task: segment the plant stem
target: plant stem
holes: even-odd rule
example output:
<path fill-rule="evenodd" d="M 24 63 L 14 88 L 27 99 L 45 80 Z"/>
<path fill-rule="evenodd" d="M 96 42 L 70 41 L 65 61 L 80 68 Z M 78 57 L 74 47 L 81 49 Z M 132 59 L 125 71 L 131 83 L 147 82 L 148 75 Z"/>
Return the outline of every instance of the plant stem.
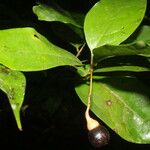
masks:
<path fill-rule="evenodd" d="M 80 57 L 79 56 L 84 48 L 86 44 L 85 42 L 80 49 L 79 48 L 77 55 L 76 53 L 76 57 Z"/>
<path fill-rule="evenodd" d="M 93 58 L 94 56 L 92 52 L 91 51 L 91 55 L 90 68 L 90 84 L 88 98 L 87 108 L 85 112 L 85 116 L 87 123 L 87 128 L 89 131 L 93 130 L 93 129 L 98 127 L 99 126 L 100 126 L 99 122 L 94 119 L 90 117 L 89 113 L 90 109 L 92 96 L 93 82 Z"/>
<path fill-rule="evenodd" d="M 87 108 L 85 114 L 86 120 L 89 116 L 90 118 L 89 112 L 91 104 L 92 95 L 93 83 L 93 56 L 94 58 L 93 52 L 91 52 L 91 56 L 90 65 L 90 84 L 88 98 Z"/>

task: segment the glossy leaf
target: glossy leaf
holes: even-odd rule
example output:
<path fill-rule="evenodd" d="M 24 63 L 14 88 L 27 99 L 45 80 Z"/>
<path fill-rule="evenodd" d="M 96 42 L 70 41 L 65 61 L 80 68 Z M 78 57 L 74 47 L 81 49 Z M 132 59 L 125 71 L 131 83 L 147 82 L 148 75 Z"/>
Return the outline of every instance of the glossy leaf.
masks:
<path fill-rule="evenodd" d="M 23 102 L 25 90 L 26 83 L 24 75 L 20 72 L 11 70 L 5 67 L 0 65 L 0 89 L 6 93 L 8 98 L 13 112 L 19 129 L 21 130 L 22 128 L 20 118 L 20 109 Z"/>
<path fill-rule="evenodd" d="M 16 70 L 25 71 L 32 71 L 43 70 L 59 66 L 62 66 L 67 65 L 72 66 L 81 65 L 81 62 L 72 54 L 56 46 L 51 43 L 44 37 L 35 30 L 35 29 L 26 27 L 28 28 L 20 28 L 1 30 L 0 33 L 0 63 L 8 67 L 9 68 Z"/>
<path fill-rule="evenodd" d="M 150 71 L 150 68 L 143 67 L 139 66 L 127 66 L 123 65 L 121 66 L 116 66 L 108 67 L 100 68 L 95 70 L 94 73 L 95 73 L 99 72 L 97 73 L 108 72 L 113 72 L 122 71 L 126 71 L 137 72 Z"/>
<path fill-rule="evenodd" d="M 72 14 L 69 12 L 59 7 L 60 8 L 54 8 L 50 6 L 44 4 L 40 4 L 38 5 L 33 7 L 33 12 L 37 15 L 39 20 L 52 22 L 55 21 L 61 22 L 67 24 L 71 24 L 79 28 L 82 28 L 83 17 L 79 14 Z"/>
<path fill-rule="evenodd" d="M 93 7 L 88 13 L 85 19 L 84 29 L 85 33 L 86 40 L 91 50 L 98 47 L 105 45 L 118 45 L 130 36 L 139 25 L 143 19 L 146 8 L 146 0 L 119 0 L 101 0 L 100 2 L 96 3 Z"/>
<path fill-rule="evenodd" d="M 134 55 L 138 55 L 148 57 L 150 57 L 150 48 L 145 42 L 141 41 L 139 41 L 139 42 L 131 44 L 132 45 L 128 45 L 112 46 L 106 45 L 95 49 L 93 50 L 94 56 L 95 61 L 99 61 L 98 60 L 103 58 L 103 59 L 108 57 L 119 56 Z"/>
<path fill-rule="evenodd" d="M 150 143 L 150 95 L 149 91 L 150 89 L 142 83 L 137 80 L 136 78 L 126 77 L 113 77 L 109 78 L 103 77 L 97 77 L 97 80 L 96 77 L 93 83 L 93 90 L 91 106 L 92 111 L 120 136 L 128 141 L 136 143 Z M 76 86 L 76 91 L 79 96 L 85 105 L 86 103 L 87 105 L 87 100 L 89 88 L 89 85 L 85 83 L 86 84 L 82 83 L 83 84 Z"/>
<path fill-rule="evenodd" d="M 57 5 L 55 7 L 53 6 L 49 6 L 44 4 L 40 4 L 38 5 L 33 7 L 33 12 L 38 16 L 38 20 L 52 22 L 58 22 L 63 23 L 62 25 L 60 23 L 59 26 L 56 24 L 55 24 L 51 26 L 56 35 L 63 37 L 63 39 L 69 41 L 77 37 L 78 35 L 78 38 L 84 39 L 83 27 L 84 17 L 82 14 L 75 13 L 73 12 L 69 12 L 61 8 Z M 69 36 L 70 32 L 70 28 L 71 29 L 73 33 L 74 31 L 74 36 Z M 64 24 L 68 26 L 64 27 L 66 26 L 61 26 Z M 77 42 L 79 41 L 75 41 L 75 43 Z M 63 35 L 65 34 L 66 36 Z"/>

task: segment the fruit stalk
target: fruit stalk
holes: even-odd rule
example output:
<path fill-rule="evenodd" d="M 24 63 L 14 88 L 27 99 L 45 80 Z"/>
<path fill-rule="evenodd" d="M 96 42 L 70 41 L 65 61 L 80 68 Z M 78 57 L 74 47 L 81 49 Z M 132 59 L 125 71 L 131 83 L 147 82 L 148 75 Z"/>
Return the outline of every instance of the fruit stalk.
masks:
<path fill-rule="evenodd" d="M 88 137 L 89 141 L 93 146 L 98 148 L 103 146 L 107 144 L 110 138 L 108 130 L 103 126 L 100 125 L 98 121 L 90 117 L 89 111 L 90 111 L 92 95 L 93 85 L 93 58 L 94 56 L 92 52 L 91 53 L 90 71 L 90 84 L 88 97 L 87 108 L 85 112 L 85 116 L 87 123 L 87 128 L 89 132 L 88 133 Z"/>

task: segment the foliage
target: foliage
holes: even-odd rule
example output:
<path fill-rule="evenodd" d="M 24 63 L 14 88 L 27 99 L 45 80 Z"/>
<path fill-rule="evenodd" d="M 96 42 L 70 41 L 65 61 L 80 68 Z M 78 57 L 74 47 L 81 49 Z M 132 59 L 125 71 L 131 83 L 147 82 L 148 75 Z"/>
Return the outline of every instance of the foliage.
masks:
<path fill-rule="evenodd" d="M 69 51 L 62 48 L 66 44 L 70 45 L 77 49 L 78 55 L 82 54 L 81 50 L 86 51 L 90 51 L 91 54 L 94 54 L 94 67 L 92 103 L 91 110 L 112 129 L 125 140 L 136 143 L 150 143 L 150 100 L 149 87 L 146 83 L 139 79 L 139 75 L 143 73 L 148 74 L 150 70 L 150 28 L 148 24 L 144 25 L 143 21 L 147 5 L 147 0 L 101 0 L 94 5 L 86 12 L 72 12 L 61 7 L 54 2 L 51 4 L 46 4 L 40 3 L 33 7 L 33 11 L 40 21 L 46 21 L 52 26 L 56 37 L 64 40 L 64 44 L 57 46 L 54 42 L 47 39 L 32 27 L 23 27 L 6 29 L 0 30 L 0 80 L 1 84 L 0 88 L 7 94 L 8 98 L 16 119 L 18 127 L 21 129 L 20 116 L 20 110 L 25 92 L 25 78 L 22 72 L 40 71 L 60 67 L 70 66 L 70 70 L 75 69 L 74 73 L 78 75 L 79 79 L 74 78 L 75 82 L 74 86 L 77 94 L 83 103 L 87 105 L 87 99 L 89 87 L 89 60 L 85 62 L 81 60 L 85 60 L 88 57 L 78 58 Z M 64 34 L 64 28 L 67 29 Z"/>

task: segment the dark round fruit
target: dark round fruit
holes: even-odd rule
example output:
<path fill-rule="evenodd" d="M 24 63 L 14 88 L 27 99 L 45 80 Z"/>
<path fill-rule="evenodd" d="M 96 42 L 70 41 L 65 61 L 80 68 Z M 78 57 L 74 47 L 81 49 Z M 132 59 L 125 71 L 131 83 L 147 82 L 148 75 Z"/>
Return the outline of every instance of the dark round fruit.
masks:
<path fill-rule="evenodd" d="M 98 148 L 103 146 L 107 144 L 108 144 L 110 137 L 108 130 L 103 126 L 97 126 L 99 127 L 92 129 L 94 130 L 89 131 L 88 135 L 89 141 L 94 147 Z"/>

